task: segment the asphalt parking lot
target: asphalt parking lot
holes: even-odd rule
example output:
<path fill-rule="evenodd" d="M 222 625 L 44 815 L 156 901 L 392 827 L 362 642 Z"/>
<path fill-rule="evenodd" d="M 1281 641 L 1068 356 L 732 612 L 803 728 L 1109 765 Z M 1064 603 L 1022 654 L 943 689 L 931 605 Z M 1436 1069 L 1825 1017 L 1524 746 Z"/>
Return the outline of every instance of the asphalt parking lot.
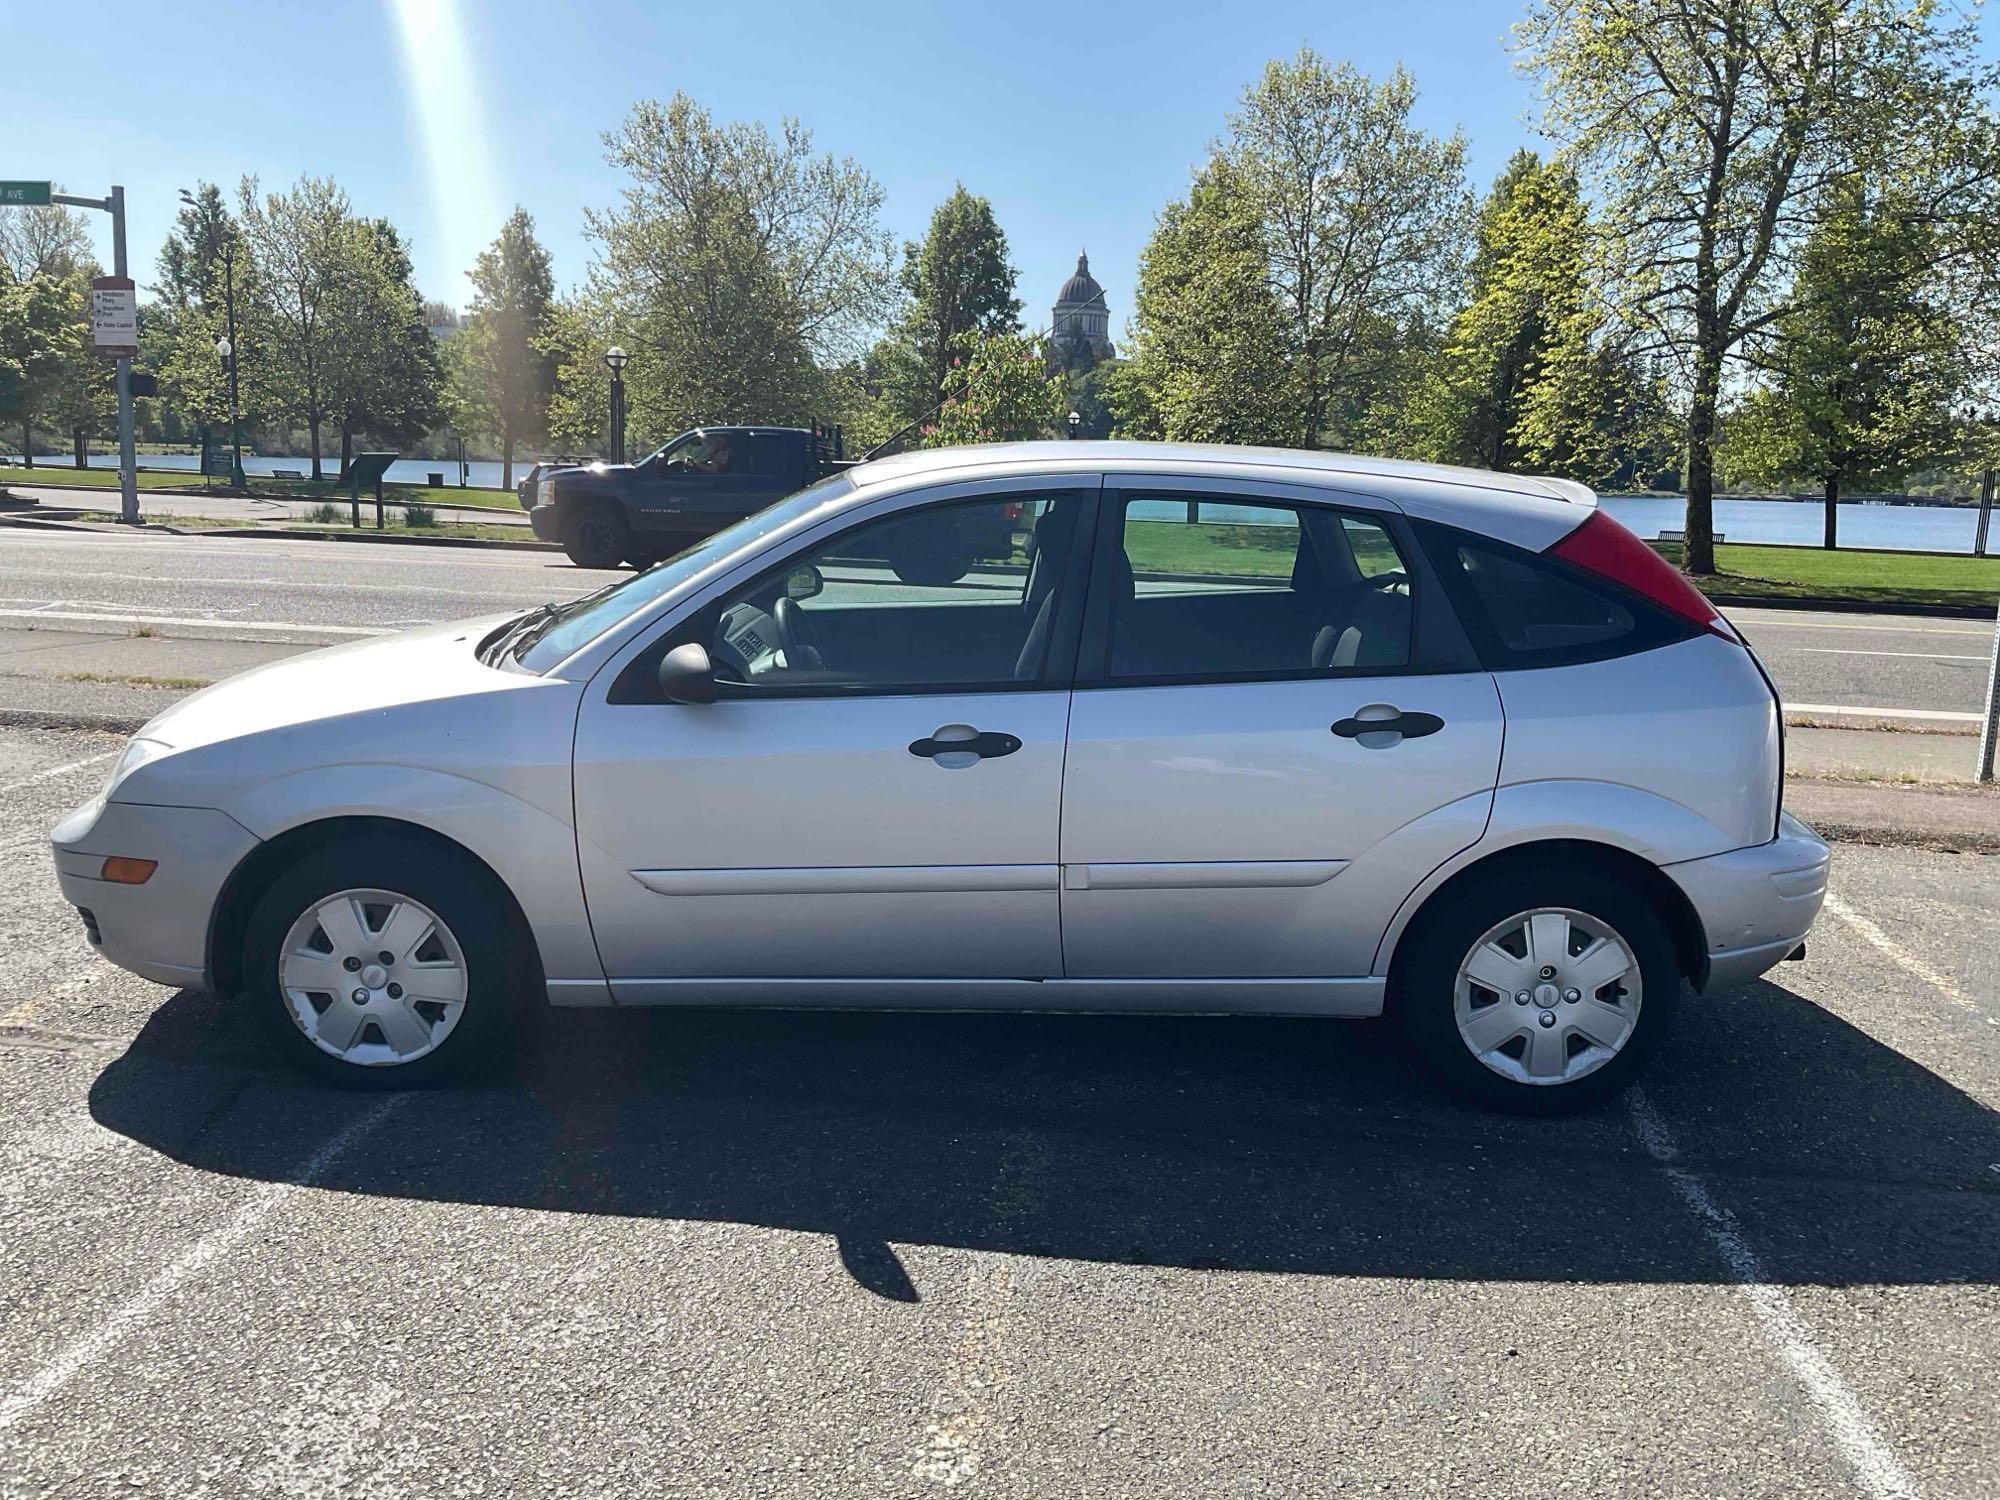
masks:
<path fill-rule="evenodd" d="M 512 1073 L 481 1087 L 381 1098 L 326 1092 L 285 1072 L 226 1001 L 153 986 L 98 962 L 55 888 L 41 840 L 59 811 L 89 795 L 119 743 L 103 735 L 0 729 L 0 1198 L 0 1492 L 9 1495 L 615 1495 L 1989 1494 L 2000 1488 L 2000 860 L 1842 845 L 1831 907 L 1804 961 L 1730 996 L 1693 1000 L 1640 1095 L 1617 1109 L 1554 1123 L 1480 1115 L 1446 1100 L 1368 1023 L 1021 1016 L 570 1013 L 535 1026 Z"/>

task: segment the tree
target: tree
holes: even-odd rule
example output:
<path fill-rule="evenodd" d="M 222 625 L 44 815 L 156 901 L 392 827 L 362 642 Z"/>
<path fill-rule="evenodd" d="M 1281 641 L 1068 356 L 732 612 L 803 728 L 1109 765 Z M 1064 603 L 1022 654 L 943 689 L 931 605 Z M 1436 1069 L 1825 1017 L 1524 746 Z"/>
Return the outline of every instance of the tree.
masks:
<path fill-rule="evenodd" d="M 456 343 L 455 385 L 461 409 L 497 436 L 502 449 L 503 487 L 511 489 L 515 445 L 536 440 L 546 431 L 557 363 L 547 346 L 554 293 L 550 257 L 535 237 L 533 219 L 518 206 L 491 247 L 481 253 L 471 273 L 474 295 L 463 330 Z"/>
<path fill-rule="evenodd" d="M 1166 206 L 1141 256 L 1135 301 L 1132 357 L 1111 373 L 1106 394 L 1122 435 L 1182 441 L 1284 443 L 1300 429 L 1300 401 L 1280 354 L 1285 344 L 1285 314 L 1270 279 L 1264 225 L 1232 162 L 1216 156 L 1197 175 L 1186 199 Z"/>
<path fill-rule="evenodd" d="M 162 401 L 198 429 L 226 423 L 230 416 L 227 368 L 216 352 L 217 343 L 229 332 L 228 301 L 235 299 L 234 357 L 240 373 L 257 368 L 256 273 L 243 228 L 230 213 L 220 187 L 202 182 L 193 196 L 196 202 L 181 209 L 157 260 L 157 276 L 142 343 L 142 358 L 158 376 Z M 253 417 L 247 406 L 239 414 Z"/>
<path fill-rule="evenodd" d="M 312 479 L 323 478 L 321 430 L 335 409 L 334 367 L 349 360 L 352 351 L 342 346 L 356 331 L 342 316 L 341 290 L 358 257 L 356 230 L 347 195 L 330 180 L 302 177 L 291 191 L 258 196 L 257 180 L 245 178 L 240 189 L 240 211 L 245 233 L 261 272 L 262 308 L 268 339 L 259 368 L 271 410 L 303 423 L 309 432 Z"/>
<path fill-rule="evenodd" d="M 807 420 L 824 393 L 821 372 L 859 354 L 861 339 L 885 311 L 892 282 L 892 242 L 878 225 L 884 193 L 874 178 L 850 160 L 813 153 L 811 132 L 788 118 L 775 137 L 756 123 L 719 124 L 691 99 L 679 94 L 666 104 L 643 101 L 607 141 L 610 160 L 632 176 L 619 208 L 587 214 L 588 232 L 600 249 L 585 295 L 596 306 L 589 321 L 613 333 L 632 356 L 626 377 L 630 418 L 637 429 L 665 436 L 702 420 Z"/>
<path fill-rule="evenodd" d="M 33 467 L 33 430 L 36 419 L 47 415 L 78 357 L 88 358 L 89 324 L 88 299 L 77 276 L 39 274 L 17 279 L 11 269 L 0 265 L 0 422 L 22 434 L 24 462 Z"/>
<path fill-rule="evenodd" d="M 900 279 L 907 306 L 879 351 L 881 381 L 894 411 L 905 421 L 921 419 L 951 394 L 950 370 L 965 335 L 988 337 L 1019 332 L 1021 304 L 1014 294 L 1018 276 L 988 200 L 971 195 L 961 185 L 935 210 L 923 243 L 906 243 Z"/>
<path fill-rule="evenodd" d="M 344 252 L 329 327 L 335 331 L 327 370 L 328 410 L 338 421 L 341 438 L 340 474 L 344 477 L 351 462 L 355 437 L 362 434 L 402 447 L 415 441 L 439 421 L 443 408 L 443 371 L 440 357 L 426 320 L 423 298 L 414 285 L 412 266 L 399 234 L 386 219 L 353 222 L 342 237 Z"/>
<path fill-rule="evenodd" d="M 1851 179 L 1834 188 L 1834 199 L 1803 250 L 1788 309 L 1755 344 L 1751 357 L 1768 378 L 1730 418 L 1725 453 L 1731 474 L 1775 483 L 1807 479 L 1823 486 L 1825 548 L 1838 546 L 1838 498 L 1859 482 L 1899 482 L 1913 467 L 1947 455 L 1956 441 L 1952 409 L 1963 367 L 1958 318 L 1938 297 L 1925 269 L 1935 260 L 1928 227 Z"/>
<path fill-rule="evenodd" d="M 953 393 L 943 402 L 935 419 L 920 429 L 920 446 L 929 447 L 1024 440 L 1055 436 L 1067 410 L 1063 377 L 1048 371 L 1046 341 L 1040 335 L 996 334 L 983 336 L 970 332 L 959 335 L 946 374 Z"/>
<path fill-rule="evenodd" d="M 82 213 L 61 204 L 0 210 L 0 263 L 4 263 L 17 283 L 42 275 L 71 276 L 86 266 L 96 266 L 88 228 Z"/>
<path fill-rule="evenodd" d="M 1686 386 L 1686 568 L 1698 574 L 1714 571 L 1712 511 L 1717 412 L 1727 367 L 1745 341 L 1784 316 L 1793 259 L 1837 181 L 1903 167 L 1922 171 L 1926 182 L 1911 198 L 1927 216 L 1971 228 L 1990 216 L 1995 179 L 1994 131 L 1981 95 L 1992 73 L 1972 66 L 1973 23 L 1941 29 L 1927 0 L 1538 0 L 1518 32 L 1525 66 L 1541 82 L 1543 128 L 1594 175 L 1609 230 L 1607 284 L 1620 289 L 1624 314 L 1676 360 Z M 1991 237 L 1976 234 L 1940 238 L 1940 249 Z"/>
<path fill-rule="evenodd" d="M 1464 138 L 1440 139 L 1411 124 L 1416 84 L 1400 68 L 1379 86 L 1347 64 L 1330 66 L 1308 47 L 1290 61 L 1273 60 L 1246 94 L 1219 149 L 1263 230 L 1268 282 L 1280 308 L 1279 345 L 1272 351 L 1295 406 L 1295 424 L 1287 439 L 1312 448 L 1357 432 L 1376 388 L 1390 375 L 1410 325 L 1435 315 L 1461 275 L 1463 230 L 1471 205 L 1463 179 Z"/>

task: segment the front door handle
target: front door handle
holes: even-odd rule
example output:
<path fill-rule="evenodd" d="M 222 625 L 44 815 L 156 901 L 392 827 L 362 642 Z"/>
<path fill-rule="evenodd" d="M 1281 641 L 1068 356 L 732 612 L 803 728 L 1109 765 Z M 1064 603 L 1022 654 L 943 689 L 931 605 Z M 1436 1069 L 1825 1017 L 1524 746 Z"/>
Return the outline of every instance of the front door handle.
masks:
<path fill-rule="evenodd" d="M 1019 750 L 1023 742 L 1017 737 L 1002 732 L 980 731 L 969 725 L 953 724 L 939 727 L 931 736 L 914 741 L 907 747 L 912 755 L 932 760 L 934 764 L 947 769 L 965 768 L 978 763 L 981 759 L 1005 757 Z"/>
<path fill-rule="evenodd" d="M 1418 738 L 1437 733 L 1445 723 L 1436 715 L 1414 711 L 1403 711 L 1386 704 L 1370 704 L 1357 711 L 1355 716 L 1344 718 L 1330 726 L 1335 735 L 1356 740 L 1364 748 L 1388 748 L 1408 738 Z"/>

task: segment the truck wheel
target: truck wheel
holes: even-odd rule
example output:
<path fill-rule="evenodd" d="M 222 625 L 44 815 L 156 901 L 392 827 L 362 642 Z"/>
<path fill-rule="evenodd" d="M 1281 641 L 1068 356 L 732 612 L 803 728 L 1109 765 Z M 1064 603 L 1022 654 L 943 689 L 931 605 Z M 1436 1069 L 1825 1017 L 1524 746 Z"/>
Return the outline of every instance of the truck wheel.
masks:
<path fill-rule="evenodd" d="M 594 569 L 612 569 L 621 565 L 632 547 L 630 528 L 622 514 L 610 506 L 599 503 L 584 507 L 570 524 L 564 544 L 564 552 L 576 566 Z"/>

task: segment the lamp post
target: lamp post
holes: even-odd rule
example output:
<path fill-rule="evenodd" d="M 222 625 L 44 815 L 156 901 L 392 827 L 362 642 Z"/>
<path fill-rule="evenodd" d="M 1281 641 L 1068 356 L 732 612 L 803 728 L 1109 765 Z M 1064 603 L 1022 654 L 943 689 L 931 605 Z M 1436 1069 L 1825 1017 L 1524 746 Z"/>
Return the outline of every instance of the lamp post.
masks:
<path fill-rule="evenodd" d="M 1082 419 L 1079 411 L 1072 409 L 1067 416 L 1068 433 L 1071 440 L 1076 440 L 1079 436 Z"/>
<path fill-rule="evenodd" d="M 603 355 L 603 361 L 610 372 L 610 411 L 612 462 L 622 464 L 626 461 L 625 444 L 625 394 L 622 373 L 629 356 L 621 346 L 614 345 Z"/>
<path fill-rule="evenodd" d="M 225 335 L 217 342 L 216 351 L 228 372 L 232 446 L 230 480 L 232 487 L 240 489 L 246 487 L 246 478 L 242 463 L 242 448 L 237 361 L 235 356 L 236 330 L 233 299 L 233 265 L 236 246 L 233 236 L 219 243 L 212 223 L 208 226 L 209 250 L 221 259 L 225 275 Z M 201 205 L 185 188 L 178 195 L 185 206 L 199 211 Z"/>

